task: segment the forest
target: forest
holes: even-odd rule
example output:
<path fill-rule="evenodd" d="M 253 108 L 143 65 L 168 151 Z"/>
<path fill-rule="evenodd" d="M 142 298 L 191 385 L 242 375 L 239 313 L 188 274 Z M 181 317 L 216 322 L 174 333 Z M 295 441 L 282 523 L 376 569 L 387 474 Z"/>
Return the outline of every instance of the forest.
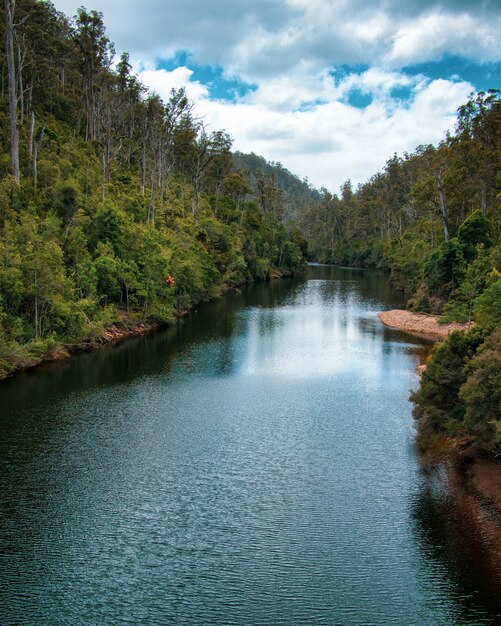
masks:
<path fill-rule="evenodd" d="M 288 186 L 305 184 L 281 167 L 281 186 L 275 183 L 274 168 L 245 170 L 231 152 L 232 140 L 224 130 L 211 130 L 196 115 L 184 89 L 173 90 L 167 103 L 147 90 L 132 73 L 127 53 L 117 61 L 100 13 L 80 8 L 73 21 L 57 11 L 51 3 L 32 0 L 21 3 L 5 2 L 2 32 L 0 214 L 0 373 L 4 375 L 39 358 L 60 342 L 73 346 L 97 339 L 111 323 L 125 328 L 140 323 L 168 323 L 197 304 L 218 296 L 226 289 L 251 281 L 294 272 L 303 265 L 307 245 L 297 226 L 290 219 Z"/>
<path fill-rule="evenodd" d="M 225 131 L 208 128 L 183 89 L 173 90 L 167 102 L 147 90 L 133 73 L 127 53 L 117 59 L 100 13 L 81 7 L 74 18 L 65 17 L 50 2 L 5 0 L 0 25 L 1 58 L 0 261 L 0 377 L 38 361 L 57 345 L 79 346 L 99 339 L 110 325 L 126 328 L 141 324 L 166 324 L 193 307 L 245 282 L 295 273 L 308 260 L 385 269 L 395 287 L 407 293 L 408 307 L 418 312 L 440 314 L 443 321 L 477 322 L 472 331 L 454 334 L 434 348 L 419 390 L 413 396 L 423 439 L 437 433 L 468 437 L 486 454 L 501 454 L 501 210 L 500 206 L 501 106 L 499 90 L 476 93 L 459 109 L 455 128 L 438 146 L 422 145 L 411 154 L 390 157 L 383 170 L 355 189 L 348 180 L 337 195 L 323 189 L 317 191 L 276 163 L 269 163 L 255 154 L 232 153 L 232 140 Z"/>

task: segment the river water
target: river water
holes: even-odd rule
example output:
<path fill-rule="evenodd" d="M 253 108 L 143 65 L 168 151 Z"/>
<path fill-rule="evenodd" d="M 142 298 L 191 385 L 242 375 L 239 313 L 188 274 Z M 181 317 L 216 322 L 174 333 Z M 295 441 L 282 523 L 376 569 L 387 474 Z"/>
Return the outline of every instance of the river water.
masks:
<path fill-rule="evenodd" d="M 498 570 L 487 565 L 484 553 L 487 549 L 474 523 L 464 522 L 452 500 L 442 471 L 421 469 L 415 449 L 415 431 L 408 398 L 424 348 L 415 338 L 382 327 L 375 312 L 403 305 L 384 275 L 371 271 L 314 266 L 301 278 L 250 287 L 202 308 L 176 327 L 31 372 L 0 384 L 0 624 L 194 624 L 322 624 L 441 625 L 501 623 Z"/>

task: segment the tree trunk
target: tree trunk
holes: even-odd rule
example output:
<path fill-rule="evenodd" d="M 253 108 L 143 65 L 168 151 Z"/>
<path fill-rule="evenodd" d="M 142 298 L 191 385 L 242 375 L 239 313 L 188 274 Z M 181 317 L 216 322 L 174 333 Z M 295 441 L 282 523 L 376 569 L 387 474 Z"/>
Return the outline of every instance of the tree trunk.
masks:
<path fill-rule="evenodd" d="M 17 76 L 19 88 L 18 90 L 19 112 L 19 128 L 22 128 L 24 123 L 24 89 L 22 71 L 24 63 L 23 58 L 21 51 L 21 46 L 18 38 L 17 45 L 17 56 L 18 60 L 17 69 Z"/>
<path fill-rule="evenodd" d="M 195 222 L 198 223 L 198 217 L 199 195 L 199 182 L 198 178 L 194 178 L 193 188 L 192 209 L 192 213 L 195 219 Z"/>
<path fill-rule="evenodd" d="M 445 241 L 449 241 L 450 237 L 448 221 L 448 216 L 447 212 L 445 196 L 442 184 L 442 172 L 437 173 L 437 184 L 441 216 L 445 239 Z"/>
<path fill-rule="evenodd" d="M 35 118 L 35 114 L 32 110 L 31 115 L 30 127 L 29 146 L 29 153 L 30 159 L 33 155 L 34 143 L 34 138 Z"/>
<path fill-rule="evenodd" d="M 15 0 L 5 0 L 6 24 L 6 52 L 8 72 L 8 88 L 9 110 L 11 141 L 11 148 L 10 152 L 11 156 L 12 173 L 17 182 L 20 182 L 19 149 L 19 134 L 17 104 L 17 93 L 16 70 L 14 54 L 14 22 Z"/>
<path fill-rule="evenodd" d="M 487 188 L 488 188 L 486 180 L 483 180 L 482 183 L 481 207 L 482 213 L 485 216 L 487 213 Z"/>

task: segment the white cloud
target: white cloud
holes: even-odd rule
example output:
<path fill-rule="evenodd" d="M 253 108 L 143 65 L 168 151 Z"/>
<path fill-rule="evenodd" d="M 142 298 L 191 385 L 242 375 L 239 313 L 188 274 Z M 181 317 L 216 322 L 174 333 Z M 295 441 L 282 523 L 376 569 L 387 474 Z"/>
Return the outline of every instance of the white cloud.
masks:
<path fill-rule="evenodd" d="M 168 71 L 164 69 L 155 69 L 151 68 L 139 70 L 138 75 L 141 82 L 148 87 L 151 92 L 159 95 L 165 100 L 169 99 L 171 89 L 185 88 L 188 96 L 192 100 L 199 100 L 208 96 L 208 88 L 204 85 L 197 81 L 192 81 L 191 78 L 193 71 L 186 67 L 178 67 L 172 71 Z"/>
<path fill-rule="evenodd" d="M 351 75 L 336 83 L 332 77 L 324 72 L 310 78 L 306 86 L 298 77 L 280 77 L 235 102 L 210 99 L 207 93 L 202 93 L 195 110 L 214 129 L 225 128 L 234 139 L 234 148 L 246 152 L 253 151 L 270 160 L 282 162 L 288 169 L 302 177 L 306 176 L 316 186 L 324 186 L 336 192 L 344 180 L 350 178 L 355 184 L 363 181 L 383 167 L 387 159 L 395 152 L 413 151 L 419 144 L 434 143 L 443 139 L 445 130 L 453 127 L 457 107 L 465 101 L 472 89 L 472 84 L 441 79 L 432 81 L 419 77 L 410 78 L 405 74 L 372 68 L 363 73 Z M 179 68 L 170 73 L 164 70 L 150 71 L 143 74 L 143 80 L 151 79 L 150 85 L 166 98 L 171 87 L 186 86 L 188 90 L 200 88 L 190 80 L 191 74 L 187 68 Z M 355 87 L 372 96 L 373 102 L 362 110 L 342 100 Z M 390 94 L 392 89 L 401 86 L 409 87 L 412 94 L 407 102 L 395 101 Z M 302 109 L 297 108 L 301 102 L 322 98 L 321 102 Z"/>
<path fill-rule="evenodd" d="M 143 0 L 140 4 L 133 0 L 96 0 L 96 8 L 102 11 L 111 36 L 119 50 L 128 50 L 132 57 L 143 61 L 169 57 L 179 50 L 189 51 L 195 63 L 211 65 L 219 64 L 228 71 L 250 81 L 258 81 L 267 77 L 295 71 L 302 66 L 315 73 L 330 65 L 355 63 L 398 66 L 440 59 L 444 53 L 460 54 L 472 60 L 483 61 L 500 59 L 501 4 L 493 0 L 483 0 L 481 4 L 458 0 L 349 0 L 164 0 Z M 70 14 L 75 14 L 81 0 L 58 0 L 57 7 Z"/>
<path fill-rule="evenodd" d="M 133 0 L 95 0 L 118 50 L 129 50 L 142 79 L 149 88 L 167 99 L 171 88 L 186 87 L 189 97 L 198 101 L 196 109 L 214 128 L 225 128 L 235 139 L 235 148 L 260 154 L 269 159 L 279 161 L 295 173 L 335 191 L 346 178 L 361 183 L 378 170 L 394 152 L 412 151 L 418 144 L 438 142 L 453 125 L 457 107 L 464 103 L 474 86 L 459 79 L 435 80 L 402 72 L 400 68 L 420 62 L 439 60 L 446 54 L 456 54 L 476 62 L 501 60 L 501 49 L 498 44 L 501 27 L 501 5 L 498 0 L 484 0 L 479 4 L 466 0 L 288 0 L 143 0 L 140 4 Z M 225 76 L 256 84 L 256 89 L 233 102 L 211 98 L 209 87 L 196 80 L 190 67 L 179 67 L 172 71 L 156 69 L 159 60 L 170 58 L 182 50 L 188 54 L 186 63 L 221 67 Z M 355 93 L 371 96 L 372 102 L 362 110 L 349 105 L 349 98 Z M 343 76 L 334 70 L 342 64 L 369 66 L 367 71 Z M 77 10 L 81 0 L 56 0 L 57 8 L 71 14 Z M 410 95 L 403 100 L 392 96 L 394 90 L 403 88 Z"/>
<path fill-rule="evenodd" d="M 392 45 L 386 57 L 389 62 L 399 65 L 422 62 L 441 58 L 445 53 L 461 55 L 481 61 L 494 61 L 500 58 L 499 36 L 501 32 L 501 22 L 499 18 L 487 22 L 469 14 L 451 15 L 440 13 L 431 13 L 401 26 L 394 35 Z"/>

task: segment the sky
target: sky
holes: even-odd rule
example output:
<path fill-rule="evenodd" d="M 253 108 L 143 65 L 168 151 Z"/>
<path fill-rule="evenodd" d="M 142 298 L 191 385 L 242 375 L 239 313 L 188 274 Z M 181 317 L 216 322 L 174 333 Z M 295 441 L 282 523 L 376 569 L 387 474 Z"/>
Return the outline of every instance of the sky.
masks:
<path fill-rule="evenodd" d="M 105 25 L 118 53 L 128 51 L 136 73 L 150 90 L 167 99 L 171 88 L 185 87 L 189 96 L 196 101 L 196 112 L 212 130 L 225 129 L 234 140 L 233 149 L 259 154 L 283 165 L 318 188 L 322 186 L 335 193 L 347 178 L 356 186 L 380 170 L 391 156 L 411 152 L 419 145 L 439 142 L 454 125 L 456 110 L 475 91 L 501 87 L 501 2 L 497 0 L 146 0 L 94 0 L 84 5 L 103 13 Z M 54 0 L 57 8 L 70 16 L 75 14 L 81 0 Z"/>

